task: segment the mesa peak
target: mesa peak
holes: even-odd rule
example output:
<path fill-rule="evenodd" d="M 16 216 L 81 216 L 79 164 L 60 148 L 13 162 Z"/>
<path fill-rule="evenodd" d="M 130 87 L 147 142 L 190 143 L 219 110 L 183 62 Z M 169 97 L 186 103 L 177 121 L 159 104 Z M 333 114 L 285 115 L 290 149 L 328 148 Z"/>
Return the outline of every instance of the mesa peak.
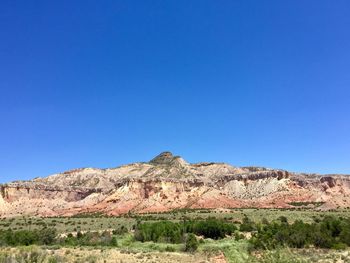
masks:
<path fill-rule="evenodd" d="M 150 163 L 161 164 L 165 164 L 170 162 L 176 158 L 170 151 L 165 151 L 161 153 L 155 157 L 150 161 Z"/>

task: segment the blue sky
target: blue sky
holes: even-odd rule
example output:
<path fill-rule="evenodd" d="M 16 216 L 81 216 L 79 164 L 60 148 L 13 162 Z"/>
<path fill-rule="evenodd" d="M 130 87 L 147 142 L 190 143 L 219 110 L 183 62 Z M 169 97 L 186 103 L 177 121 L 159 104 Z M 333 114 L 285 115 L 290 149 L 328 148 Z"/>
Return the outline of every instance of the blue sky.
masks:
<path fill-rule="evenodd" d="M 162 151 L 169 150 L 191 162 L 206 161 L 222 161 L 237 165 L 258 165 L 298 171 L 326 173 L 350 173 L 350 1 L 181 1 L 25 1 L 3 0 L 0 5 L 0 182 L 44 176 L 78 167 L 112 167 L 136 161 L 147 161 Z"/>

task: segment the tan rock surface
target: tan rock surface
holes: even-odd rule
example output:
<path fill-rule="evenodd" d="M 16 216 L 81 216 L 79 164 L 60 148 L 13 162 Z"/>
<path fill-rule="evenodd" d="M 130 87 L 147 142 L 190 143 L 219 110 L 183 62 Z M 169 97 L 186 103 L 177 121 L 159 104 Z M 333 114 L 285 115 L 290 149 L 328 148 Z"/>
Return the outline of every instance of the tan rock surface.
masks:
<path fill-rule="evenodd" d="M 248 207 L 272 207 L 289 208 L 291 202 L 319 202 L 323 204 L 317 209 L 325 209 L 341 207 L 350 207 L 350 176 L 342 175 L 332 175 L 298 174 L 281 170 L 258 167 L 236 167 L 223 163 L 204 163 L 190 164 L 180 157 L 165 152 L 159 155 L 149 162 L 131 164 L 109 169 L 85 168 L 77 169 L 29 181 L 17 181 L 0 186 L 0 216 L 31 215 L 51 216 L 60 215 L 70 215 L 86 212 L 101 212 L 114 215 L 130 212 L 147 212 L 166 211 L 178 208 L 225 208 Z"/>

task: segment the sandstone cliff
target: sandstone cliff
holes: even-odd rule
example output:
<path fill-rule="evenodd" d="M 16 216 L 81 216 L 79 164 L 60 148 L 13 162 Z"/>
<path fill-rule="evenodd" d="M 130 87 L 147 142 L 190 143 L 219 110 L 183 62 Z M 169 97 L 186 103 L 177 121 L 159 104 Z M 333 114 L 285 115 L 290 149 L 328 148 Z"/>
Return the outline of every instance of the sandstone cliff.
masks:
<path fill-rule="evenodd" d="M 223 163 L 204 163 L 190 164 L 180 157 L 174 156 L 169 152 L 164 152 L 148 162 L 131 164 L 109 169 L 83 168 L 28 181 L 17 181 L 6 184 L 0 185 L 0 216 L 12 216 L 25 214 L 46 216 L 69 215 L 86 212 L 101 212 L 114 215 L 130 212 L 139 212 L 166 211 L 179 208 L 223 208 L 246 207 L 275 207 L 286 208 L 298 205 L 321 209 L 344 207 L 350 207 L 350 176 L 342 175 L 331 175 L 297 174 L 286 171 L 259 167 L 236 167 Z"/>

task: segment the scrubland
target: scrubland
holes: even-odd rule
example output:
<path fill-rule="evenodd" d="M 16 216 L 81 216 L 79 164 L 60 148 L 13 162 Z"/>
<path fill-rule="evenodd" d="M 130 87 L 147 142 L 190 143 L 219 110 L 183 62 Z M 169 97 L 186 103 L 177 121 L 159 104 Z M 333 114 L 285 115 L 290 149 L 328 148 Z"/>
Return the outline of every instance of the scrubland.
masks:
<path fill-rule="evenodd" d="M 100 214 L 83 214 L 75 217 L 49 218 L 28 217 L 4 218 L 0 219 L 0 262 L 139 262 L 280 262 L 350 262 L 350 210 L 318 211 L 307 209 L 226 209 L 206 210 L 181 210 L 168 213 L 154 213 L 138 215 L 130 213 L 120 217 L 110 217 Z"/>

